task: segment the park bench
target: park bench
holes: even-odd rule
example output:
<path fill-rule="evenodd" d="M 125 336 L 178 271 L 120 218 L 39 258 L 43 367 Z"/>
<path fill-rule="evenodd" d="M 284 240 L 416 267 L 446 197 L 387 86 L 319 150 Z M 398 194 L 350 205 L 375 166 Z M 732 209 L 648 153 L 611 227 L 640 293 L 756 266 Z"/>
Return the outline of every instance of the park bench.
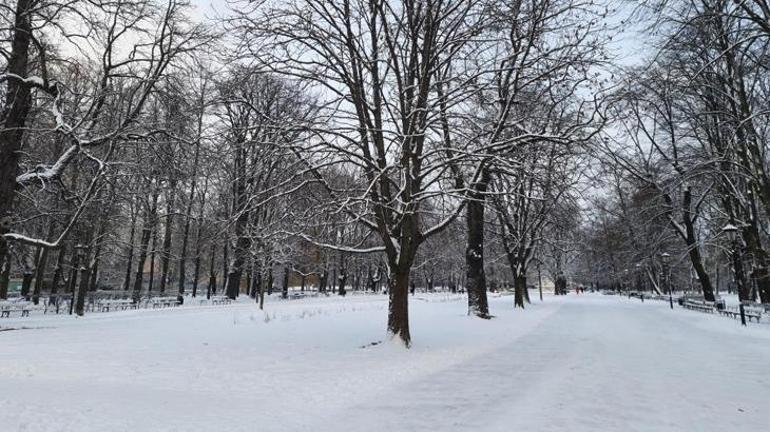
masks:
<path fill-rule="evenodd" d="M 22 300 L 12 301 L 14 300 L 8 300 L 0 302 L 0 317 L 10 317 L 12 312 L 20 312 L 20 317 L 28 317 L 30 312 L 32 309 L 32 303 Z"/>
<path fill-rule="evenodd" d="M 98 303 L 99 310 L 102 312 L 108 312 L 111 310 L 123 310 L 131 308 L 135 306 L 132 300 L 128 299 L 113 299 L 109 300 L 103 300 Z"/>
<path fill-rule="evenodd" d="M 178 306 L 179 304 L 177 297 L 154 297 L 150 299 L 150 303 L 153 309 L 160 307 L 167 307 Z"/>
<path fill-rule="evenodd" d="M 687 309 L 694 310 L 707 313 L 712 313 L 716 310 L 714 306 L 714 302 L 703 301 L 691 300 L 685 300 L 682 305 L 684 307 Z"/>
<path fill-rule="evenodd" d="M 759 323 L 765 310 L 759 308 L 747 306 L 744 306 L 744 315 L 751 323 L 753 319 L 758 323 Z M 740 317 L 740 311 L 739 307 L 730 307 L 719 311 L 720 315 L 727 316 L 736 319 Z"/>
<path fill-rule="evenodd" d="M 211 298 L 211 302 L 213 305 L 222 304 L 228 304 L 232 301 L 229 297 L 225 296 L 212 296 Z"/>

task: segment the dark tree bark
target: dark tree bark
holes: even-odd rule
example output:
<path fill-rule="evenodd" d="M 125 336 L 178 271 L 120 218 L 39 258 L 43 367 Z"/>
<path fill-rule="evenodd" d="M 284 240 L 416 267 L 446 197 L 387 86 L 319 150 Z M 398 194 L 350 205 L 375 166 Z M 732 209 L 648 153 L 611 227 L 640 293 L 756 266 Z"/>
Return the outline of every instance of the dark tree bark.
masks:
<path fill-rule="evenodd" d="M 256 264 L 252 266 L 250 281 L 251 282 L 248 287 L 248 295 L 253 299 L 257 299 L 258 293 L 258 287 L 260 284 L 261 274 Z"/>
<path fill-rule="evenodd" d="M 282 288 L 282 296 L 283 300 L 288 298 L 289 284 L 289 278 L 290 272 L 288 264 L 284 269 L 283 281 Z"/>
<path fill-rule="evenodd" d="M 466 267 L 468 302 L 468 314 L 486 319 L 490 318 L 487 295 L 486 278 L 484 267 L 484 224 L 485 202 L 489 179 L 489 172 L 485 169 L 480 180 L 473 185 L 467 205 L 466 222 L 467 226 Z"/>
<path fill-rule="evenodd" d="M 75 307 L 75 313 L 79 316 L 83 316 L 85 309 L 85 301 L 89 286 L 90 276 L 90 272 L 89 259 L 90 249 L 85 251 L 85 259 L 80 268 L 80 282 L 77 293 Z"/>
<path fill-rule="evenodd" d="M 28 301 L 30 300 L 30 294 L 32 283 L 35 273 L 35 269 L 29 268 L 24 271 L 22 277 L 21 296 Z"/>
<path fill-rule="evenodd" d="M 3 235 L 9 231 L 12 219 L 12 214 L 16 189 L 16 180 L 27 118 L 31 107 L 31 96 L 30 85 L 18 79 L 6 79 L 5 101 L 0 116 L 4 122 L 0 130 L 0 263 L 8 256 L 8 244 Z M 29 50 L 32 38 L 31 12 L 35 6 L 35 0 L 18 0 L 16 4 L 15 15 L 10 54 L 7 58 L 6 74 L 26 78 L 28 74 Z"/>
<path fill-rule="evenodd" d="M 131 216 L 131 222 L 129 234 L 129 240 L 127 248 L 127 262 L 125 275 L 123 285 L 123 291 L 128 291 L 131 286 L 131 274 L 133 265 L 134 251 L 134 246 L 136 226 L 136 221 L 137 217 L 135 212 L 132 209 Z"/>
<path fill-rule="evenodd" d="M 389 334 L 400 339 L 407 347 L 411 345 L 411 340 L 409 324 L 408 303 L 409 277 L 409 270 L 396 267 L 390 274 L 388 285 L 389 305 L 387 329 Z"/>
<path fill-rule="evenodd" d="M 695 224 L 696 216 L 692 209 L 692 192 L 690 186 L 684 191 L 683 204 L 683 221 L 686 233 L 685 239 L 688 249 L 689 258 L 696 273 L 700 281 L 701 288 L 706 301 L 715 301 L 714 292 L 710 277 L 703 264 L 699 243 L 696 236 L 695 229 Z"/>
<path fill-rule="evenodd" d="M 216 284 L 215 261 L 216 243 L 212 242 L 210 248 L 210 261 L 209 276 L 209 280 L 207 288 L 207 299 L 210 299 L 212 295 L 216 295 Z"/>
<path fill-rule="evenodd" d="M 70 300 L 69 307 L 69 314 L 72 315 L 74 310 L 76 289 L 77 285 L 78 275 L 80 264 L 79 249 L 80 245 L 73 247 L 72 256 L 72 267 L 70 272 L 70 276 L 68 292 Z"/>
<path fill-rule="evenodd" d="M 172 181 L 169 185 L 169 189 L 167 199 L 167 214 L 165 220 L 165 227 L 164 234 L 161 257 L 161 270 L 160 285 L 159 289 L 162 296 L 165 292 L 169 281 L 169 273 L 172 247 L 173 213 L 175 210 L 175 192 L 176 182 Z"/>
<path fill-rule="evenodd" d="M 346 293 L 347 293 L 346 288 L 346 284 L 348 276 L 348 275 L 345 269 L 340 270 L 339 280 L 338 295 L 345 297 Z"/>
<path fill-rule="evenodd" d="M 196 244 L 196 248 L 194 262 L 194 266 L 192 286 L 192 297 L 194 298 L 197 296 L 198 282 L 200 275 L 201 262 L 200 249 L 200 244 Z"/>
<path fill-rule="evenodd" d="M 49 252 L 49 248 L 40 248 L 36 265 L 35 279 L 32 297 L 33 304 L 38 305 L 43 287 L 45 276 L 45 272 L 47 265 L 47 260 Z M 54 232 L 54 224 L 49 222 L 49 229 L 46 237 L 49 241 L 52 239 Z"/>
<path fill-rule="evenodd" d="M 4 259 L 0 262 L 0 300 L 6 300 L 8 296 L 9 282 L 10 280 L 11 256 L 10 254 L 6 254 Z"/>
<path fill-rule="evenodd" d="M 195 152 L 194 154 L 193 167 L 191 175 L 191 185 L 189 198 L 187 204 L 185 215 L 185 222 L 183 231 L 182 242 L 179 261 L 179 268 L 178 291 L 177 300 L 181 305 L 184 300 L 185 287 L 186 281 L 186 273 L 187 251 L 189 239 L 191 223 L 191 216 L 196 190 L 198 175 L 197 176 L 200 154 L 200 140 L 196 140 Z M 197 286 L 194 286 L 193 291 L 197 291 Z M 196 258 L 199 251 L 196 247 Z M 199 135 L 201 127 L 199 123 Z M 197 278 L 197 274 L 194 276 Z"/>
<path fill-rule="evenodd" d="M 152 240 L 150 248 L 150 265 L 148 281 L 148 292 L 152 293 L 154 289 L 155 276 L 156 260 L 157 250 L 157 246 L 158 226 L 156 225 L 153 230 L 152 236 Z"/>
<path fill-rule="evenodd" d="M 325 266 L 322 271 L 321 275 L 319 279 L 319 292 L 322 293 L 326 293 L 327 289 L 328 277 L 329 275 L 328 268 Z"/>
<path fill-rule="evenodd" d="M 742 254 L 736 250 L 732 255 L 734 271 L 735 271 L 735 278 L 739 299 L 741 301 L 749 301 L 751 288 L 747 282 L 746 275 L 741 256 Z M 736 247 L 738 250 L 740 247 Z"/>
<path fill-rule="evenodd" d="M 51 298 L 48 303 L 52 301 L 58 305 L 57 295 L 62 277 L 64 267 L 64 263 L 67 251 L 66 250 L 66 243 L 64 243 L 58 253 L 57 260 L 52 279 L 51 284 L 51 290 L 50 294 Z"/>
<path fill-rule="evenodd" d="M 132 298 L 135 304 L 139 303 L 143 286 L 144 269 L 148 254 L 150 245 L 150 239 L 153 235 L 156 213 L 157 194 L 154 194 L 152 207 L 147 209 L 143 222 L 142 229 L 142 235 L 140 240 L 139 253 L 136 272 L 132 294 Z M 154 266 L 154 261 L 151 265 Z"/>
<path fill-rule="evenodd" d="M 222 271 L 223 269 L 222 278 L 222 292 L 226 295 L 227 293 L 226 288 L 227 290 L 228 273 L 229 249 L 228 245 L 229 241 L 229 237 L 226 233 L 224 236 L 223 250 L 223 254 Z"/>
<path fill-rule="evenodd" d="M 526 285 L 527 281 L 526 276 L 522 275 L 518 275 L 515 279 L 514 294 L 514 307 L 524 308 L 525 295 L 526 289 Z"/>

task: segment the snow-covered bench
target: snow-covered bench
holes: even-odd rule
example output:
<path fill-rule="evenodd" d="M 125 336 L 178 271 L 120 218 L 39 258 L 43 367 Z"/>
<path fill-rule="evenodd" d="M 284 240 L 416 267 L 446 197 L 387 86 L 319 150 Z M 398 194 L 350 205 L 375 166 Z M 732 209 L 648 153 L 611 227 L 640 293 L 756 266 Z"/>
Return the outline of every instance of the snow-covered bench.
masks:
<path fill-rule="evenodd" d="M 0 317 L 10 317 L 12 312 L 20 312 L 21 317 L 27 317 L 33 308 L 33 304 L 30 302 L 22 300 L 8 300 L 0 302 Z"/>
<path fill-rule="evenodd" d="M 715 309 L 715 302 L 702 301 L 690 300 L 685 300 L 682 305 L 687 309 L 694 310 L 707 313 L 714 313 Z"/>
<path fill-rule="evenodd" d="M 225 296 L 212 296 L 211 298 L 211 302 L 213 305 L 222 304 L 228 304 L 232 301 L 229 297 Z"/>
<path fill-rule="evenodd" d="M 103 300 L 98 303 L 98 306 L 101 312 L 108 312 L 111 310 L 123 310 L 131 308 L 135 306 L 132 300 L 128 299 L 116 299 L 112 300 Z"/>
<path fill-rule="evenodd" d="M 153 297 L 149 301 L 153 309 L 160 307 L 168 307 L 177 306 L 180 304 L 177 297 Z"/>
<path fill-rule="evenodd" d="M 744 316 L 751 322 L 754 318 L 759 323 L 765 311 L 763 309 L 751 307 L 744 306 Z M 740 317 L 741 313 L 739 307 L 733 307 L 729 308 L 726 308 L 722 310 L 719 310 L 720 315 L 728 316 L 736 319 Z"/>

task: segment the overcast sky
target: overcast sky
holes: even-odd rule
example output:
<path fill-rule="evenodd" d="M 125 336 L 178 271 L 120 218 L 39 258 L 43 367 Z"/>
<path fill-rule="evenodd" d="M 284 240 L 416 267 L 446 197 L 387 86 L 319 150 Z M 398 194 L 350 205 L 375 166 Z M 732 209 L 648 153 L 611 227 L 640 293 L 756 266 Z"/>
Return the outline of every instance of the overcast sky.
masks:
<path fill-rule="evenodd" d="M 617 57 L 618 63 L 624 65 L 638 63 L 644 57 L 645 49 L 648 45 L 644 43 L 646 36 L 641 31 L 641 25 L 635 20 L 630 20 L 631 8 L 634 3 L 627 0 L 599 0 L 612 10 L 616 11 L 608 21 L 608 25 L 616 27 L 619 32 L 614 35 L 611 49 Z M 228 8 L 227 0 L 191 0 L 197 9 L 197 16 L 201 19 L 211 18 L 226 13 Z"/>

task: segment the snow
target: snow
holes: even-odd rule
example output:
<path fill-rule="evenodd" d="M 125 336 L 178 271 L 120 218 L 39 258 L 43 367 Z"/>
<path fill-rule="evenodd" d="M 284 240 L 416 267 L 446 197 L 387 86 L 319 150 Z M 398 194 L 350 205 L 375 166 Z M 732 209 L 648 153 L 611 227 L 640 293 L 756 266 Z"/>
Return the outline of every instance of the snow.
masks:
<path fill-rule="evenodd" d="M 249 302 L 223 306 L 186 306 L 174 309 L 95 313 L 79 319 L 63 316 L 2 319 L 0 325 L 18 330 L 0 332 L 0 431 L 185 431 L 506 431 L 517 430 L 540 431 L 690 431 L 767 430 L 770 422 L 763 410 L 770 395 L 770 377 L 766 372 L 770 354 L 770 325 L 762 324 L 742 328 L 736 320 L 684 310 L 668 310 L 668 303 L 595 295 L 549 296 L 524 310 L 513 310 L 511 296 L 490 298 L 494 320 L 467 318 L 465 297 L 436 294 L 411 297 L 413 349 L 407 350 L 385 341 L 386 297 L 380 295 L 319 298 L 268 302 L 264 314 Z"/>

